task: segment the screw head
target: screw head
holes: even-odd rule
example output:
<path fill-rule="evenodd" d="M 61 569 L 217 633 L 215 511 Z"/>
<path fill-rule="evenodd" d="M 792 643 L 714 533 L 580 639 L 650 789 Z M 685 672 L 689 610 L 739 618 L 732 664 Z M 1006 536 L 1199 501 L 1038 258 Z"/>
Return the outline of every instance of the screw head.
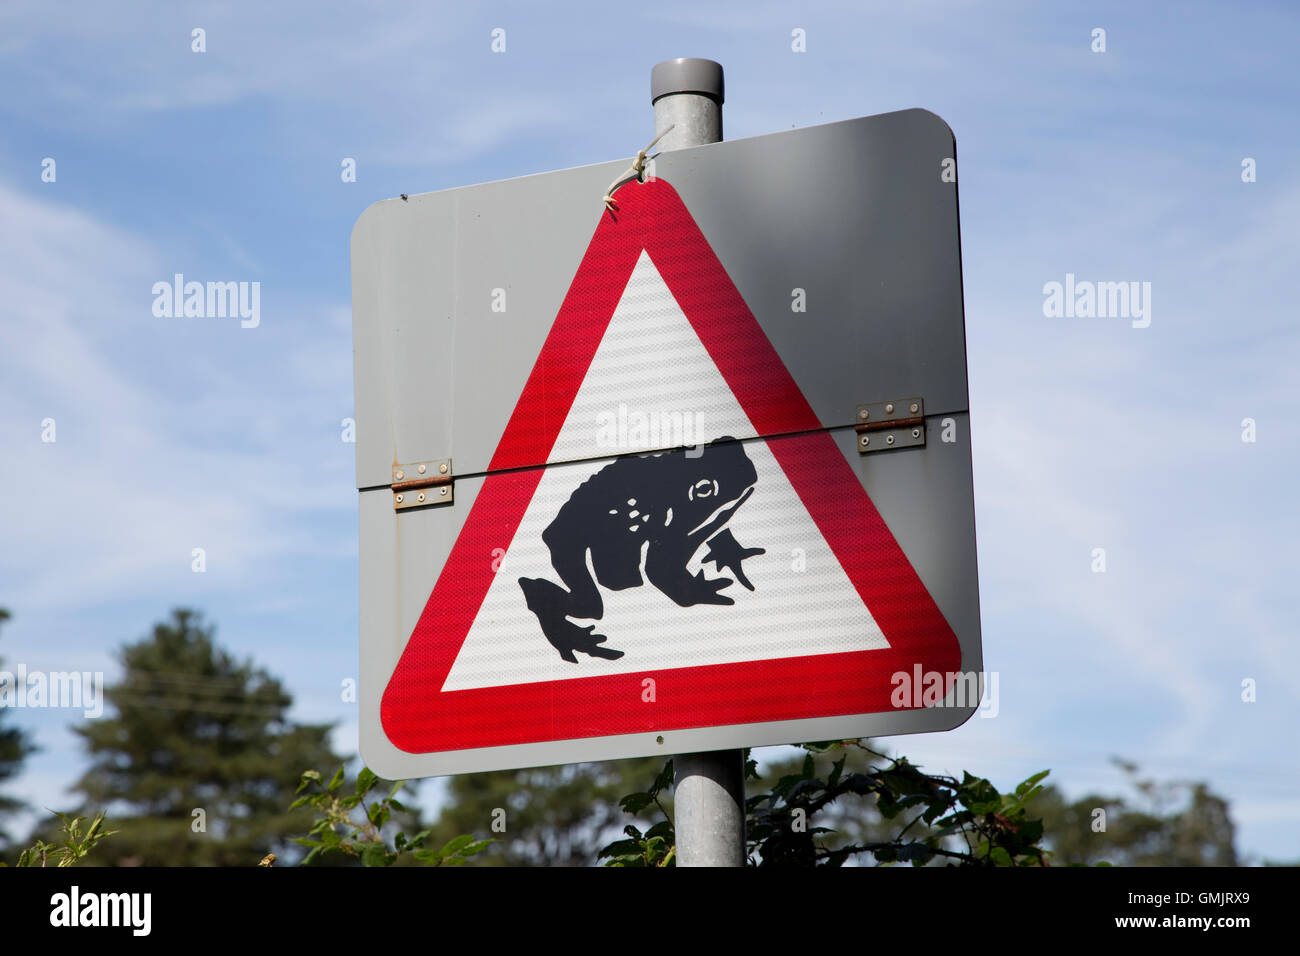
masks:
<path fill-rule="evenodd" d="M 859 412 L 859 417 L 861 420 L 865 420 L 869 418 L 869 409 L 861 409 Z"/>
<path fill-rule="evenodd" d="M 439 470 L 441 474 L 446 474 L 448 470 L 446 463 L 439 464 Z"/>
<path fill-rule="evenodd" d="M 891 403 L 887 403 L 885 407 L 885 413 L 892 414 L 894 410 L 894 405 Z"/>
<path fill-rule="evenodd" d="M 886 443 L 891 445 L 895 442 L 895 438 L 892 434 L 886 437 Z"/>
<path fill-rule="evenodd" d="M 910 413 L 917 413 L 919 408 L 918 403 L 912 403 L 909 407 Z"/>
<path fill-rule="evenodd" d="M 656 737 L 656 742 L 659 744 L 664 744 L 664 739 L 662 735 Z"/>
<path fill-rule="evenodd" d="M 417 467 L 417 472 L 422 475 L 426 472 L 426 465 L 420 463 Z"/>
<path fill-rule="evenodd" d="M 395 473 L 395 479 L 401 480 L 405 477 L 403 471 L 399 469 Z"/>
<path fill-rule="evenodd" d="M 404 500 L 404 494 L 397 494 L 395 499 L 397 503 L 402 503 Z"/>

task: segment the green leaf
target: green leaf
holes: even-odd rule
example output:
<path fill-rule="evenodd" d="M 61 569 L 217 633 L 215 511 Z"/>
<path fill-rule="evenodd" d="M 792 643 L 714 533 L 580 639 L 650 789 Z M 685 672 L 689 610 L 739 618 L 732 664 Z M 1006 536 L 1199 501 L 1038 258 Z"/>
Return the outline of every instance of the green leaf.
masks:
<path fill-rule="evenodd" d="M 363 766 L 358 775 L 356 783 L 356 792 L 358 796 L 365 796 L 378 782 L 378 777 L 367 767 Z"/>
<path fill-rule="evenodd" d="M 874 776 L 856 772 L 841 780 L 841 788 L 855 794 L 865 795 L 878 789 L 878 784 Z"/>
<path fill-rule="evenodd" d="M 672 823 L 666 820 L 658 822 L 649 828 L 645 834 L 647 838 L 656 837 L 662 837 L 670 842 L 674 841 L 674 829 Z"/>
<path fill-rule="evenodd" d="M 1026 821 L 1019 826 L 1017 832 L 1019 837 L 1028 844 L 1035 844 L 1042 838 L 1044 830 L 1043 820 L 1034 820 L 1032 821 Z"/>
<path fill-rule="evenodd" d="M 637 814 L 643 810 L 654 802 L 654 796 L 649 793 L 639 793 L 626 794 L 619 802 L 621 809 L 630 814 Z"/>
<path fill-rule="evenodd" d="M 638 840 L 624 839 L 609 844 L 598 852 L 598 858 L 610 857 L 639 856 L 642 851 L 642 843 Z"/>
<path fill-rule="evenodd" d="M 674 766 L 673 762 L 670 758 L 665 764 L 656 778 L 650 790 L 652 797 L 672 786 L 674 782 Z"/>
<path fill-rule="evenodd" d="M 336 791 L 342 784 L 344 777 L 344 769 L 341 765 L 329 784 L 327 790 L 332 793 Z"/>
<path fill-rule="evenodd" d="M 943 795 L 933 800 L 922 815 L 924 822 L 928 825 L 933 825 L 936 819 L 948 811 L 951 807 L 951 798 L 946 795 Z"/>
<path fill-rule="evenodd" d="M 475 842 L 472 834 L 462 834 L 447 842 L 438 852 L 439 856 L 445 857 L 459 853 L 464 848 Z"/>
<path fill-rule="evenodd" d="M 367 867 L 382 867 L 387 866 L 393 861 L 384 843 L 371 843 L 366 845 L 362 853 L 362 864 Z"/>
<path fill-rule="evenodd" d="M 922 843 L 914 843 L 916 842 L 897 847 L 896 858 L 899 862 L 910 862 L 915 866 L 922 866 L 935 856 L 931 848 Z"/>
<path fill-rule="evenodd" d="M 819 792 L 823 790 L 825 786 L 820 780 L 812 779 L 807 779 L 797 782 L 785 795 L 786 803 L 792 806 L 810 800 Z"/>
<path fill-rule="evenodd" d="M 822 753 L 842 746 L 845 741 L 839 740 L 806 743 L 799 745 L 804 749 L 816 753 Z"/>
<path fill-rule="evenodd" d="M 827 790 L 834 790 L 841 776 L 847 758 L 847 754 L 833 763 L 832 769 L 827 780 Z"/>
<path fill-rule="evenodd" d="M 1028 778 L 1016 787 L 1016 795 L 1023 800 L 1028 798 L 1026 796 L 1030 790 L 1034 789 L 1034 786 L 1049 775 L 1051 769 L 1040 772 Z"/>

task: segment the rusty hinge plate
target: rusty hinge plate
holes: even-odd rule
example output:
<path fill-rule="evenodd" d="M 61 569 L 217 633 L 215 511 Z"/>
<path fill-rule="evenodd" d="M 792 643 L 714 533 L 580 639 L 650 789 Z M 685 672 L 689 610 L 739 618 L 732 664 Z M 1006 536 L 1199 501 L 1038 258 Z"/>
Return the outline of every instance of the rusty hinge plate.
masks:
<path fill-rule="evenodd" d="M 451 504 L 454 498 L 452 463 L 450 459 L 442 459 L 394 465 L 392 472 L 393 481 L 391 486 L 394 498 L 394 510 L 398 511 L 434 505 Z"/>
<path fill-rule="evenodd" d="M 857 447 L 861 454 L 925 445 L 924 402 L 920 397 L 858 405 L 857 409 L 855 430 L 858 436 Z"/>

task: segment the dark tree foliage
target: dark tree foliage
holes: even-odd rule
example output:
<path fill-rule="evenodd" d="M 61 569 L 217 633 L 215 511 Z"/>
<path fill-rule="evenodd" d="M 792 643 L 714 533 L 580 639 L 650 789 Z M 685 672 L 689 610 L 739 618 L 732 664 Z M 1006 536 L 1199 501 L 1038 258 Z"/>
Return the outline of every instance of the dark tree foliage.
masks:
<path fill-rule="evenodd" d="M 1070 802 L 1055 788 L 1048 788 L 1036 799 L 1035 810 L 1042 815 L 1055 863 L 1092 865 L 1101 862 L 1129 866 L 1239 866 L 1234 844 L 1235 831 L 1227 802 L 1210 791 L 1206 783 L 1193 781 L 1158 782 L 1142 777 L 1134 764 L 1117 760 L 1132 791 L 1128 796 L 1089 794 Z"/>
<path fill-rule="evenodd" d="M 932 864 L 984 867 L 1049 865 L 1041 841 L 1044 827 L 1027 805 L 1041 792 L 1045 770 L 1018 784 L 1012 792 L 1000 793 L 989 780 L 965 772 L 961 778 L 927 774 L 904 758 L 877 753 L 863 739 L 801 744 L 803 759 L 776 779 L 760 777 L 756 763 L 746 750 L 746 778 L 755 782 L 746 789 L 746 856 L 751 866 L 771 868 L 837 867 L 852 862 L 922 866 Z M 668 867 L 676 865 L 675 831 L 670 814 L 645 831 L 629 824 L 625 837 L 599 851 L 608 867 Z M 639 812 L 659 803 L 660 796 L 673 782 L 673 762 L 669 760 L 646 791 L 630 794 L 621 801 L 625 811 Z M 829 827 L 831 807 L 848 804 L 865 817 L 865 825 L 846 835 Z"/>
<path fill-rule="evenodd" d="M 1238 866 L 1228 804 L 1203 782 L 1157 782 L 1139 777 L 1136 766 L 1122 763 L 1136 796 L 1130 798 L 1090 796 L 1068 803 L 1055 788 L 1042 786 L 1046 770 L 1001 794 L 989 780 L 965 773 L 961 779 L 928 774 L 905 759 L 879 753 L 870 740 L 803 744 L 804 755 L 776 763 L 760 776 L 755 761 L 747 760 L 746 836 L 749 864 L 766 868 L 888 864 L 982 866 L 1126 865 L 1131 866 Z M 647 831 L 629 824 L 625 838 L 601 850 L 601 857 L 611 866 L 675 866 L 675 836 L 670 815 L 665 813 Z M 647 789 L 623 798 L 627 811 L 644 812 L 673 784 L 671 761 Z"/>
<path fill-rule="evenodd" d="M 448 779 L 447 800 L 431 832 L 430 843 L 441 843 L 468 833 L 491 838 L 494 842 L 474 859 L 474 865 L 588 866 L 596 864 L 598 850 L 628 822 L 629 816 L 619 807 L 620 799 L 654 775 L 661 763 L 656 757 L 453 776 Z"/>
<path fill-rule="evenodd" d="M 320 771 L 310 770 L 303 772 L 297 798 L 290 808 L 310 807 L 317 819 L 306 836 L 293 838 L 295 843 L 310 849 L 298 865 L 357 865 L 369 867 L 462 865 L 493 844 L 491 840 L 478 840 L 466 833 L 441 844 L 431 843 L 432 829 L 422 829 L 418 808 L 409 807 L 396 798 L 411 785 L 405 781 L 385 781 L 363 766 L 354 781 L 348 781 L 341 766 L 327 783 Z"/>
<path fill-rule="evenodd" d="M 73 789 L 83 796 L 82 813 L 106 809 L 117 833 L 87 859 L 88 863 L 126 865 L 253 865 L 269 851 L 295 858 L 302 852 L 287 839 L 311 826 L 310 810 L 289 810 L 303 767 L 338 765 L 341 761 L 328 746 L 329 725 L 299 725 L 286 716 L 293 700 L 279 681 L 249 661 L 237 660 L 214 643 L 214 630 L 195 612 L 178 608 L 167 621 L 156 624 L 151 636 L 121 649 L 122 681 L 105 688 L 105 699 L 116 713 L 72 729 L 84 739 L 92 764 Z"/>
<path fill-rule="evenodd" d="M 746 850 L 750 866 L 800 868 L 849 864 L 988 867 L 1074 865 L 1236 865 L 1228 807 L 1203 784 L 1159 783 L 1136 779 L 1136 767 L 1126 766 L 1147 808 L 1133 808 L 1120 798 L 1085 798 L 1070 805 L 1043 783 L 1046 769 L 1002 793 L 987 779 L 965 772 L 960 778 L 927 773 L 904 758 L 886 755 L 865 739 L 802 744 L 802 757 L 778 762 L 761 774 L 746 752 Z M 458 776 L 435 832 L 382 834 L 392 810 L 406 809 L 391 797 L 370 796 L 380 781 L 363 768 L 353 795 L 339 771 L 327 786 L 318 772 L 305 773 L 299 803 L 315 807 L 318 817 L 308 837 L 299 841 L 317 856 L 350 856 L 368 866 L 475 864 L 487 862 L 559 865 L 591 863 L 591 838 L 615 825 L 608 801 L 625 777 L 640 777 L 650 785 L 622 796 L 617 806 L 643 825 L 627 824 L 623 835 L 596 853 L 609 867 L 675 867 L 675 835 L 669 795 L 674 785 L 674 762 L 669 760 L 652 776 L 655 759 Z M 1079 851 L 1080 829 L 1092 832 L 1098 808 L 1108 808 L 1108 837 Z M 507 825 L 498 830 L 489 823 L 498 813 Z"/>
<path fill-rule="evenodd" d="M 9 715 L 4 709 L 0 709 L 0 785 L 18 774 L 27 755 L 35 750 L 28 736 L 20 728 L 4 725 Z M 11 835 L 7 833 L 4 824 L 7 817 L 24 808 L 23 802 L 0 793 L 0 848 L 7 847 L 11 841 Z M 0 607 L 0 625 L 11 616 L 8 610 Z M 3 669 L 3 660 L 0 658 L 0 669 Z"/>

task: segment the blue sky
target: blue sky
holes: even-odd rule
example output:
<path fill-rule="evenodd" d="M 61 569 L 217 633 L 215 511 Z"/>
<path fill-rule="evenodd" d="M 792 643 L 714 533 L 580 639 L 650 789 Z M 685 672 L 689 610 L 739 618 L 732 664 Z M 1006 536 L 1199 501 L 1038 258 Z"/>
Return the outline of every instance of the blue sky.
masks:
<path fill-rule="evenodd" d="M 1294 121 L 1300 12 L 1283 4 L 661 3 L 650 9 L 591 4 L 66 4 L 8 2 L 0 13 L 0 603 L 12 611 L 0 655 L 30 668 L 116 671 L 112 652 L 182 603 L 205 609 L 223 643 L 286 679 L 300 720 L 338 721 L 338 749 L 355 750 L 356 713 L 338 689 L 357 669 L 357 518 L 352 445 L 339 440 L 352 403 L 348 237 L 357 215 L 374 200 L 631 156 L 650 136 L 649 68 L 669 56 L 711 56 L 726 67 L 725 135 L 731 139 L 921 105 L 941 115 L 957 134 L 985 665 L 999 672 L 1000 716 L 892 745 L 937 771 L 975 770 L 1008 784 L 1046 766 L 1070 794 L 1121 785 L 1108 757 L 1125 756 L 1160 778 L 1204 779 L 1230 799 L 1242 850 L 1255 857 L 1300 858 L 1300 698 L 1295 481 L 1300 414 L 1295 284 L 1300 258 L 1300 134 Z M 175 274 L 261 283 L 261 325 L 155 319 L 150 288 Z M 21 710 L 8 718 L 32 728 L 42 749 L 10 790 L 40 806 L 64 807 L 82 761 L 67 712 Z M 1151 326 L 1114 319 L 1045 318 L 1042 287 L 1071 273 L 1086 280 L 1151 282 Z M 340 182 L 342 158 L 357 159 L 357 183 Z M 191 548 L 206 549 L 207 572 L 191 573 Z M 190 52 L 192 28 L 206 29 L 206 53 Z M 491 53 L 491 30 L 506 29 L 506 52 Z M 56 419 L 57 442 L 40 441 L 44 418 Z M 1106 548 L 1107 572 L 1090 570 L 1095 547 Z M 807 52 L 791 51 L 792 29 L 806 30 Z M 1257 681 L 1257 702 L 1240 700 L 1244 678 Z M 43 158 L 56 160 L 57 181 L 41 182 Z M 1242 442 L 1242 419 L 1256 420 L 1256 442 Z M 1244 158 L 1256 160 L 1257 182 L 1242 182 Z M 1096 27 L 1106 29 L 1106 52 L 1091 52 Z"/>

